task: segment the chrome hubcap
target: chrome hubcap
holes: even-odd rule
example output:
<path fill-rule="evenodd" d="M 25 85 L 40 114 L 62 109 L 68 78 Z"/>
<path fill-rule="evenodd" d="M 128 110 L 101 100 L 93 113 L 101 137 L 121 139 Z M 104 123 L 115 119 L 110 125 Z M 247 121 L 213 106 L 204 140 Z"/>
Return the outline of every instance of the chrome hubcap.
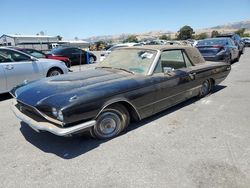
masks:
<path fill-rule="evenodd" d="M 202 86 L 201 90 L 201 94 L 204 95 L 206 95 L 208 93 L 209 89 L 209 85 L 208 81 L 205 81 Z"/>
<path fill-rule="evenodd" d="M 60 72 L 58 71 L 52 71 L 50 75 L 51 76 L 55 76 L 60 75 Z"/>
<path fill-rule="evenodd" d="M 107 113 L 103 113 L 99 123 L 99 129 L 101 133 L 101 134 L 106 135 L 111 135 L 115 133 L 118 127 L 121 123 L 121 121 L 118 115 L 112 112 L 105 112 Z"/>
<path fill-rule="evenodd" d="M 90 57 L 89 61 L 91 64 L 94 63 L 94 58 L 92 57 Z"/>

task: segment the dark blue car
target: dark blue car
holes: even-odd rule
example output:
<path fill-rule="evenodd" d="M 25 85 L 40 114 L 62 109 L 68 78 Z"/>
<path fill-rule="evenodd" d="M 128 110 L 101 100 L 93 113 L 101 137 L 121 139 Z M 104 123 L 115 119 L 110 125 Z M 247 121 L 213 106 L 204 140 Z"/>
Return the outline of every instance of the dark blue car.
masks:
<path fill-rule="evenodd" d="M 222 61 L 230 63 L 238 61 L 240 56 L 238 48 L 230 38 L 211 38 L 207 39 L 198 41 L 197 45 L 196 46 L 204 58 L 208 61 Z"/>

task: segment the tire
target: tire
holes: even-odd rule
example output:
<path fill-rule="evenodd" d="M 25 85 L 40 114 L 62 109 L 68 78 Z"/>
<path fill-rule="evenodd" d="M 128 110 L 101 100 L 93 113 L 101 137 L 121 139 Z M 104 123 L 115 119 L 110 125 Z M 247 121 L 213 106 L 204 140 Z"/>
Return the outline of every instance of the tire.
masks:
<path fill-rule="evenodd" d="M 231 64 L 232 62 L 232 58 L 230 57 L 232 57 L 230 53 L 225 59 L 225 61 L 226 63 Z"/>
<path fill-rule="evenodd" d="M 239 61 L 241 54 L 239 53 L 237 58 L 236 58 L 234 62 L 239 62 Z"/>
<path fill-rule="evenodd" d="M 93 56 L 90 56 L 89 59 L 89 63 L 92 64 L 96 61 L 95 60 Z"/>
<path fill-rule="evenodd" d="M 47 77 L 57 76 L 63 74 L 63 72 L 58 68 L 53 68 L 49 70 L 47 74 Z"/>
<path fill-rule="evenodd" d="M 202 83 L 202 87 L 200 88 L 199 97 L 200 98 L 202 98 L 206 96 L 210 93 L 211 89 L 211 81 L 210 80 L 206 80 Z"/>
<path fill-rule="evenodd" d="M 109 139 L 113 138 L 118 135 L 123 131 L 125 130 L 128 125 L 130 121 L 130 117 L 128 112 L 126 108 L 124 106 L 117 104 L 111 106 L 104 109 L 101 113 L 96 119 L 96 124 L 90 131 L 92 132 L 90 132 L 93 138 L 102 139 Z"/>

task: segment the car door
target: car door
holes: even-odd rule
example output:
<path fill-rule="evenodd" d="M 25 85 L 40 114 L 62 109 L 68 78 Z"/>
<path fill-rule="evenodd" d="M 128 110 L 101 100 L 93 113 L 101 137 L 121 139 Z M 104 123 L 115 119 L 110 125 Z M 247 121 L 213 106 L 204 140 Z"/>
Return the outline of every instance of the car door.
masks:
<path fill-rule="evenodd" d="M 186 54 L 183 50 L 169 50 L 161 52 L 161 56 L 160 61 L 159 61 L 153 77 L 155 79 L 157 86 L 157 99 L 155 103 L 154 109 L 155 113 L 156 113 L 174 105 L 187 99 L 194 95 L 193 90 L 195 87 L 195 72 L 194 75 L 189 67 L 193 65 L 192 64 Z"/>
<path fill-rule="evenodd" d="M 39 62 L 32 60 L 30 56 L 24 54 L 17 51 L 6 49 L 1 49 L 0 52 L 6 55 L 10 61 L 1 63 L 4 70 L 6 76 L 7 90 L 10 90 L 17 85 L 25 81 L 29 81 L 41 78 L 45 75 L 43 75 L 43 70 L 42 66 Z"/>
<path fill-rule="evenodd" d="M 86 62 L 86 53 L 83 51 L 79 49 L 75 48 L 69 48 L 71 49 L 67 49 L 67 54 L 69 55 L 67 55 L 72 62 L 72 64 L 76 65 L 85 64 Z"/>
<path fill-rule="evenodd" d="M 7 59 L 2 56 L 1 55 L 0 53 L 0 93 L 4 93 L 7 89 L 6 84 L 6 77 L 2 64 L 3 63 L 7 61 Z"/>

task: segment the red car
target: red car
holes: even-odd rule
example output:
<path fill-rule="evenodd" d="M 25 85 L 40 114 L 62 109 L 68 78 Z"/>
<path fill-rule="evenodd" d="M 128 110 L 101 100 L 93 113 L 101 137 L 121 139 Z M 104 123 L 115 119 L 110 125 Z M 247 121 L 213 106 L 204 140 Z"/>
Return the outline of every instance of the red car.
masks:
<path fill-rule="evenodd" d="M 33 49 L 22 48 L 14 47 L 14 49 L 18 50 L 33 56 L 37 58 L 45 58 L 59 60 L 64 62 L 68 68 L 71 67 L 71 61 L 68 57 L 60 56 L 54 56 L 50 54 L 46 54 L 41 51 Z"/>

